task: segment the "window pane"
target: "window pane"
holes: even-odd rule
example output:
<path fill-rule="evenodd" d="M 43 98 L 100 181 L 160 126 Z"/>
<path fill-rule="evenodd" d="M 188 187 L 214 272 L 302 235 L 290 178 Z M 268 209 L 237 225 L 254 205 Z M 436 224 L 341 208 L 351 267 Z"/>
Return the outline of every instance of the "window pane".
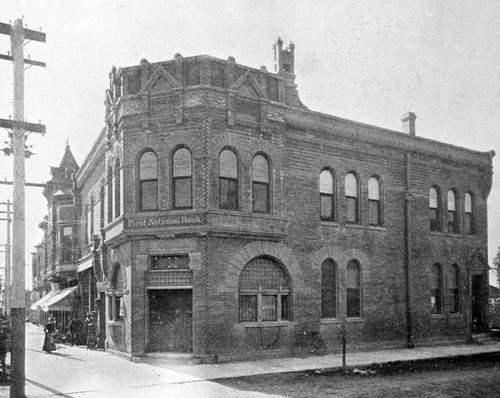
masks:
<path fill-rule="evenodd" d="M 253 181 L 255 182 L 256 181 L 266 183 L 270 182 L 269 181 L 269 165 L 267 160 L 264 156 L 260 155 L 256 155 L 253 161 Z"/>
<path fill-rule="evenodd" d="M 438 198 L 437 191 L 436 189 L 432 187 L 429 192 L 429 207 L 435 209 L 439 208 L 438 207 Z"/>
<path fill-rule="evenodd" d="M 174 178 L 174 208 L 192 208 L 192 195 L 191 191 L 192 187 L 192 183 L 191 178 Z"/>
<path fill-rule="evenodd" d="M 139 176 L 140 180 L 155 179 L 157 178 L 157 162 L 156 155 L 152 152 L 146 152 L 140 157 Z"/>
<path fill-rule="evenodd" d="M 237 162 L 237 158 L 234 152 L 228 150 L 224 150 L 220 155 L 220 177 L 236 179 L 238 178 Z"/>
<path fill-rule="evenodd" d="M 230 179 L 224 178 L 220 178 L 220 188 L 219 205 L 221 209 L 230 210 L 238 210 L 238 185 L 237 180 Z"/>
<path fill-rule="evenodd" d="M 468 193 L 466 193 L 465 196 L 465 203 L 464 208 L 465 206 L 465 212 L 468 213 L 472 213 L 472 198 L 470 194 Z"/>
<path fill-rule="evenodd" d="M 451 211 L 455 211 L 456 209 L 455 196 L 454 192 L 450 190 L 449 192 L 448 190 L 448 210 Z"/>
<path fill-rule="evenodd" d="M 346 221 L 354 223 L 358 221 L 357 216 L 357 198 L 351 197 L 347 197 L 346 200 L 347 209 L 346 216 Z"/>
<path fill-rule="evenodd" d="M 155 180 L 153 181 L 145 181 L 141 182 L 140 187 L 140 198 L 141 210 L 157 210 L 157 198 L 158 194 L 157 187 L 157 181 Z"/>
<path fill-rule="evenodd" d="M 334 219 L 333 218 L 333 197 L 334 196 L 330 195 L 321 194 L 320 196 L 321 212 L 321 219 L 328 220 Z"/>
<path fill-rule="evenodd" d="M 346 294 L 347 292 L 347 316 L 348 318 L 359 317 L 361 316 L 360 307 L 360 293 L 359 289 L 347 289 Z"/>
<path fill-rule="evenodd" d="M 268 200 L 269 196 L 268 191 L 269 193 L 269 185 L 266 183 L 253 182 L 253 190 L 252 194 L 253 194 L 252 200 L 253 210 L 254 212 L 269 213 L 269 205 Z"/>
<path fill-rule="evenodd" d="M 239 299 L 240 304 L 239 313 L 239 317 L 240 321 L 247 322 L 253 322 L 257 321 L 257 295 L 242 295 Z"/>
<path fill-rule="evenodd" d="M 379 203 L 378 201 L 370 200 L 369 202 L 369 206 L 370 224 L 373 225 L 378 225 L 380 224 Z"/>
<path fill-rule="evenodd" d="M 276 321 L 277 319 L 277 296 L 275 295 L 263 295 L 262 298 L 262 321 Z"/>
<path fill-rule="evenodd" d="M 323 170 L 320 175 L 320 193 L 333 194 L 334 187 L 333 184 L 333 177 L 330 171 L 326 170 Z"/>
<path fill-rule="evenodd" d="M 358 197 L 357 180 L 353 173 L 350 173 L 346 175 L 345 180 L 345 195 L 347 196 L 354 197 Z"/>
<path fill-rule="evenodd" d="M 441 313 L 442 306 L 441 285 L 442 287 L 441 272 L 440 266 L 436 264 L 432 266 L 431 283 L 431 313 L 436 314 Z"/>
<path fill-rule="evenodd" d="M 289 300 L 289 296 L 287 295 L 281 295 L 281 320 L 291 320 L 290 315 Z"/>
<path fill-rule="evenodd" d="M 190 177 L 192 172 L 191 155 L 190 151 L 186 148 L 179 148 L 175 153 L 173 157 L 173 177 Z"/>
<path fill-rule="evenodd" d="M 440 229 L 440 225 L 439 223 L 437 209 L 433 208 L 431 208 L 429 209 L 430 229 L 432 231 L 439 231 Z"/>
<path fill-rule="evenodd" d="M 369 193 L 369 199 L 372 200 L 380 200 L 380 191 L 379 182 L 377 178 L 373 177 L 369 179 L 368 187 Z"/>
<path fill-rule="evenodd" d="M 289 278 L 287 274 L 277 262 L 271 259 L 262 257 L 253 260 L 244 267 L 240 274 L 239 287 L 245 289 L 271 289 L 288 288 L 290 285 Z"/>

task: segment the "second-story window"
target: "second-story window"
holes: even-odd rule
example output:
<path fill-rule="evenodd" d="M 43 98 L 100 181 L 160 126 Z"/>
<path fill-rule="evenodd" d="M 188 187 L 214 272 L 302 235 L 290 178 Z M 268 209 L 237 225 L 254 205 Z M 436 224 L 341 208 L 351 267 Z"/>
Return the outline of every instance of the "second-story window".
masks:
<path fill-rule="evenodd" d="M 120 160 L 118 157 L 116 160 L 114 173 L 114 177 L 115 199 L 115 217 L 119 217 L 121 214 L 121 167 Z"/>
<path fill-rule="evenodd" d="M 270 213 L 270 205 L 269 162 L 263 155 L 256 155 L 253 160 L 252 175 L 252 208 L 253 212 L 264 213 Z"/>
<path fill-rule="evenodd" d="M 71 226 L 63 226 L 60 231 L 60 262 L 64 264 L 71 263 L 73 260 L 73 231 Z"/>
<path fill-rule="evenodd" d="M 113 189 L 113 171 L 111 167 L 110 166 L 108 170 L 107 181 L 107 194 L 108 192 L 107 201 L 108 219 L 108 223 L 112 221 L 113 219 L 113 198 L 114 194 Z"/>
<path fill-rule="evenodd" d="M 380 183 L 377 177 L 371 177 L 368 182 L 369 209 L 369 213 L 370 225 L 378 226 L 382 225 L 382 215 L 381 196 Z"/>
<path fill-rule="evenodd" d="M 429 209 L 430 231 L 441 231 L 440 214 L 440 198 L 439 193 L 436 187 L 431 187 L 429 191 Z"/>
<path fill-rule="evenodd" d="M 471 235 L 475 234 L 475 226 L 474 207 L 473 198 L 471 194 L 472 193 L 467 192 L 465 195 L 464 201 L 465 219 L 464 221 L 465 233 Z"/>
<path fill-rule="evenodd" d="M 326 170 L 321 171 L 319 185 L 320 183 L 320 212 L 321 220 L 328 221 L 334 221 L 335 217 L 334 206 L 334 180 L 331 171 L 324 169 Z"/>
<path fill-rule="evenodd" d="M 221 152 L 219 160 L 219 205 L 220 209 L 229 210 L 239 210 L 239 192 L 238 169 L 238 161 L 236 155 L 233 151 L 226 149 Z"/>
<path fill-rule="evenodd" d="M 104 183 L 101 187 L 100 192 L 100 204 L 101 202 L 100 211 L 100 221 L 99 226 L 100 224 L 100 229 L 104 228 L 105 220 L 105 186 Z"/>
<path fill-rule="evenodd" d="M 192 208 L 192 157 L 190 151 L 186 148 L 180 148 L 175 151 L 172 159 L 173 165 L 173 207 L 177 209 L 183 209 Z"/>
<path fill-rule="evenodd" d="M 448 193 L 448 232 L 453 233 L 459 233 L 459 221 L 457 209 L 457 204 L 456 195 L 453 190 L 449 190 Z"/>
<path fill-rule="evenodd" d="M 359 197 L 358 182 L 356 176 L 352 173 L 348 173 L 345 178 L 345 187 L 346 209 L 346 223 L 359 223 Z"/>
<path fill-rule="evenodd" d="M 139 161 L 139 210 L 145 211 L 156 210 L 158 209 L 158 181 L 157 158 L 155 153 L 151 151 L 147 151 L 142 154 Z"/>

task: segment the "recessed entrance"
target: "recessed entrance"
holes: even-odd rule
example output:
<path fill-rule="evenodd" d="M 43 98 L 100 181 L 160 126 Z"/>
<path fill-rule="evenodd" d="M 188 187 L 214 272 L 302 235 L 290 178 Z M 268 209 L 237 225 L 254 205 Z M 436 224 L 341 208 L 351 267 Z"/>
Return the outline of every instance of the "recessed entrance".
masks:
<path fill-rule="evenodd" d="M 476 333 L 484 331 L 486 325 L 485 312 L 485 304 L 484 279 L 483 275 L 472 275 L 472 290 L 471 294 L 472 306 L 472 328 L 474 333 Z"/>
<path fill-rule="evenodd" d="M 149 323 L 150 321 L 148 351 L 177 352 L 192 352 L 192 289 L 165 289 L 157 290 L 148 290 L 149 306 Z"/>

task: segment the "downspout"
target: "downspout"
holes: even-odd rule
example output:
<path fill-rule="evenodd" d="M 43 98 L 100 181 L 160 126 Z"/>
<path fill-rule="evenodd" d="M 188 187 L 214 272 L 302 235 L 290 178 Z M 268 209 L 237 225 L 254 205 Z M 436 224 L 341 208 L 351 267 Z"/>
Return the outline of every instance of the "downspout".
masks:
<path fill-rule="evenodd" d="M 405 232 L 404 236 L 405 244 L 405 265 L 406 309 L 406 344 L 407 348 L 414 348 L 412 322 L 411 287 L 411 195 L 410 191 L 411 175 L 411 154 L 407 153 L 405 156 L 406 160 L 405 200 Z"/>

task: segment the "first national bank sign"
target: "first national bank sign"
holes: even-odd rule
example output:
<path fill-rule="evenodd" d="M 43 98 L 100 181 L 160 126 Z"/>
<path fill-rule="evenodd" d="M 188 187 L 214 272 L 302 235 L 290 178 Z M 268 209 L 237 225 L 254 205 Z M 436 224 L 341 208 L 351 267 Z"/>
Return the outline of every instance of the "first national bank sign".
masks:
<path fill-rule="evenodd" d="M 157 228 L 183 226 L 198 225 L 203 224 L 203 214 L 179 214 L 177 215 L 149 216 L 128 218 L 125 219 L 125 228 L 130 229 Z"/>

